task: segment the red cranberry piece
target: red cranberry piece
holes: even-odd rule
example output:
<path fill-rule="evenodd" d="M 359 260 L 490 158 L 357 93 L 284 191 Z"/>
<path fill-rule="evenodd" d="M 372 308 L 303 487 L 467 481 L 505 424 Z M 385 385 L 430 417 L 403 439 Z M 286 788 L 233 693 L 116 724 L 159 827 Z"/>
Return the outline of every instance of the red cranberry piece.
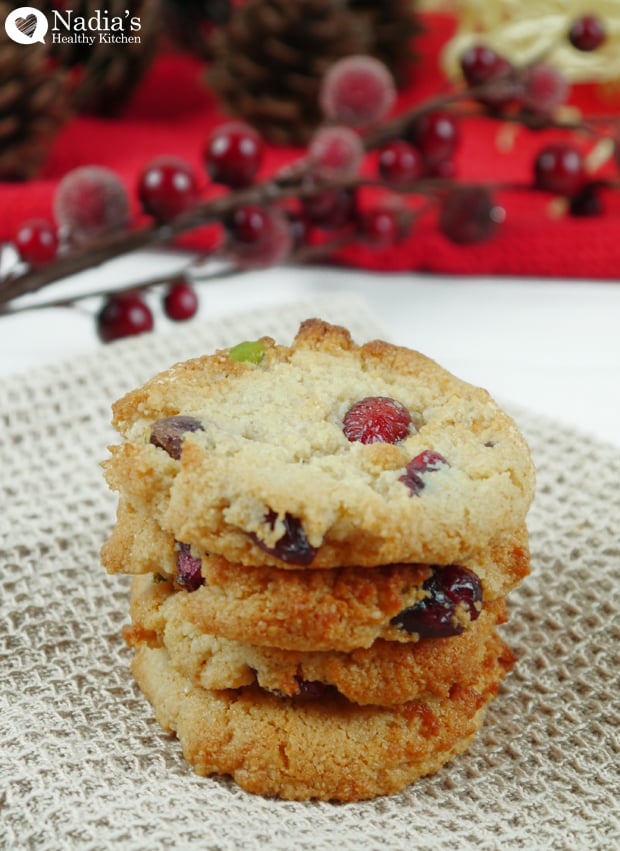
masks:
<path fill-rule="evenodd" d="M 414 121 L 410 131 L 412 141 L 420 150 L 427 165 L 432 165 L 447 159 L 451 159 L 457 147 L 459 139 L 459 128 L 454 116 L 444 110 L 423 114 Z"/>
<path fill-rule="evenodd" d="M 184 279 L 179 279 L 171 284 L 163 300 L 163 304 L 166 315 L 171 319 L 175 321 L 182 321 L 187 320 L 195 316 L 198 309 L 198 298 L 195 289 L 189 282 Z"/>
<path fill-rule="evenodd" d="M 343 421 L 343 431 L 347 439 L 351 442 L 360 442 L 364 444 L 369 444 L 382 442 L 393 444 L 407 437 L 412 428 L 411 416 L 405 406 L 401 403 L 389 397 L 366 397 L 353 405 L 346 414 Z"/>
<path fill-rule="evenodd" d="M 602 22 L 596 16 L 584 16 L 575 21 L 572 25 L 569 31 L 569 42 L 577 49 L 584 52 L 589 52 L 598 48 L 606 40 L 606 33 Z"/>
<path fill-rule="evenodd" d="M 180 587 L 189 592 L 195 591 L 203 584 L 204 580 L 201 573 L 201 559 L 192 557 L 189 544 L 181 543 L 177 552 L 177 563 L 176 582 Z"/>
<path fill-rule="evenodd" d="M 317 700 L 322 698 L 325 694 L 329 687 L 326 684 L 319 681 L 309 681 L 296 676 L 295 678 L 298 683 L 298 692 L 295 698 L 309 700 Z"/>
<path fill-rule="evenodd" d="M 193 208 L 199 198 L 199 192 L 197 178 L 191 166 L 179 158 L 166 156 L 157 158 L 147 165 L 139 179 L 138 194 L 144 210 L 161 222 L 166 222 Z"/>
<path fill-rule="evenodd" d="M 289 513 L 286 513 L 283 520 L 285 529 L 284 535 L 277 541 L 273 547 L 268 546 L 252 532 L 250 536 L 259 547 L 264 551 L 286 563 L 302 566 L 308 566 L 313 560 L 316 554 L 316 549 L 310 545 L 307 538 L 300 520 Z M 273 511 L 269 511 L 265 519 L 273 530 L 278 515 Z"/>
<path fill-rule="evenodd" d="M 22 260 L 32 266 L 37 267 L 43 266 L 54 260 L 57 252 L 58 242 L 56 231 L 51 223 L 42 219 L 32 219 L 21 224 L 15 236 L 15 246 Z"/>
<path fill-rule="evenodd" d="M 424 161 L 421 153 L 415 146 L 404 140 L 395 140 L 383 146 L 379 152 L 378 163 L 379 174 L 385 182 L 394 187 L 404 187 L 421 178 L 424 173 Z"/>
<path fill-rule="evenodd" d="M 508 80 L 513 68 L 512 64 L 504 57 L 488 46 L 477 44 L 471 46 L 461 57 L 460 62 L 462 71 L 466 81 L 471 88 L 487 84 L 494 83 L 493 92 L 476 98 L 481 103 L 492 109 L 500 109 L 508 104 L 515 96 L 515 85 Z"/>
<path fill-rule="evenodd" d="M 466 568 L 456 565 L 450 565 L 445 567 L 435 567 L 431 576 L 421 586 L 428 595 L 413 606 L 406 609 L 391 620 L 391 624 L 409 633 L 417 633 L 422 638 L 434 638 L 454 636 L 464 632 L 464 626 L 455 618 L 457 607 L 464 607 L 471 621 L 477 620 L 481 610 L 482 590 L 480 581 L 476 574 Z"/>
<path fill-rule="evenodd" d="M 564 143 L 558 143 L 547 146 L 539 153 L 535 162 L 535 184 L 538 189 L 560 195 L 571 196 L 576 194 L 583 186 L 585 179 L 585 169 L 582 155 L 574 146 Z"/>
<path fill-rule="evenodd" d="M 407 464 L 405 474 L 398 479 L 409 488 L 412 495 L 416 495 L 425 488 L 425 483 L 422 477 L 426 473 L 438 471 L 444 467 L 450 466 L 446 459 L 439 453 L 432 450 L 425 450 L 416 456 Z"/>
<path fill-rule="evenodd" d="M 240 188 L 251 184 L 261 164 L 263 152 L 263 143 L 257 132 L 248 125 L 241 122 L 230 122 L 215 129 L 207 141 L 204 154 L 207 171 L 213 180 L 233 188 Z"/>
<path fill-rule="evenodd" d="M 100 338 L 103 342 L 109 342 L 126 337 L 140 334 L 153 330 L 153 317 L 150 309 L 141 296 L 136 293 L 127 293 L 109 297 L 97 317 L 97 331 Z"/>
<path fill-rule="evenodd" d="M 503 216 L 503 209 L 496 204 L 491 195 L 486 189 L 478 188 L 465 188 L 448 193 L 442 201 L 439 217 L 439 229 L 451 241 L 458 244 L 470 244 L 482 242 L 488 239 L 492 236 Z"/>
<path fill-rule="evenodd" d="M 187 432 L 204 431 L 204 427 L 200 421 L 194 417 L 183 415 L 177 415 L 158 420 L 152 423 L 149 441 L 152 445 L 164 449 L 174 460 L 179 460 L 181 456 L 183 438 Z"/>

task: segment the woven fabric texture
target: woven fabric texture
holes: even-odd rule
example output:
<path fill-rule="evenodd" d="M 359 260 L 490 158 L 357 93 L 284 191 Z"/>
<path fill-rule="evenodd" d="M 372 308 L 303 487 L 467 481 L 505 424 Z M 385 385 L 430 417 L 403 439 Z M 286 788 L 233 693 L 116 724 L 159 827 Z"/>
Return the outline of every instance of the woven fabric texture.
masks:
<path fill-rule="evenodd" d="M 395 796 L 352 805 L 280 802 L 246 794 L 225 778 L 199 779 L 183 759 L 177 741 L 162 732 L 132 678 L 120 629 L 128 621 L 127 577 L 108 577 L 99 565 L 99 550 L 114 521 L 115 498 L 105 488 L 98 465 L 115 436 L 109 424 L 111 401 L 176 360 L 267 333 L 287 343 L 300 320 L 314 314 L 349 326 L 359 341 L 383 334 L 362 304 L 340 296 L 191 326 L 174 336 L 151 335 L 111 345 L 93 357 L 4 380 L 0 385 L 0 793 L 0 847 L 7 849 L 280 849 L 541 849 L 607 849 L 620 847 L 618 662 L 620 549 L 616 523 L 620 512 L 620 455 L 617 450 L 526 412 L 514 412 L 531 445 L 538 468 L 538 493 L 530 518 L 533 575 L 511 596 L 511 618 L 503 632 L 521 659 L 489 711 L 483 729 L 468 752 L 437 773 Z"/>

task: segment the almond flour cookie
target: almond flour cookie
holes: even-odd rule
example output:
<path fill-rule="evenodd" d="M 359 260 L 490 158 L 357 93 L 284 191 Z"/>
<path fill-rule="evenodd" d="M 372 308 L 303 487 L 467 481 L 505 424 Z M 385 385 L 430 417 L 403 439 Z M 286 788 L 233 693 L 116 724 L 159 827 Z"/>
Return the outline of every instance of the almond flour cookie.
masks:
<path fill-rule="evenodd" d="M 486 392 L 459 380 L 421 354 L 379 341 L 357 347 L 344 329 L 311 319 L 302 325 L 292 347 L 277 346 L 270 338 L 177 365 L 121 399 L 114 407 L 114 423 L 125 439 L 105 465 L 108 482 L 138 514 L 151 516 L 162 530 L 200 551 L 223 556 L 228 562 L 289 568 L 329 568 L 348 565 L 371 566 L 393 563 L 452 564 L 484 550 L 491 538 L 522 525 L 533 494 L 534 472 L 527 446 L 511 419 L 500 410 Z"/>
<path fill-rule="evenodd" d="M 468 685 L 477 678 L 481 664 L 495 638 L 494 627 L 506 620 L 505 602 L 501 600 L 488 604 L 467 631 L 449 638 L 422 639 L 418 643 L 406 645 L 379 639 L 371 647 L 350 652 L 301 652 L 249 645 L 204 632 L 187 617 L 188 594 L 175 590 L 171 582 L 158 582 L 147 576 L 134 578 L 132 590 L 132 612 L 133 626 L 124 632 L 129 644 L 135 646 L 145 643 L 153 647 L 166 647 L 172 667 L 195 685 L 211 690 L 233 689 L 258 683 L 261 688 L 288 697 L 311 694 L 321 698 L 330 686 L 351 701 L 360 705 L 392 705 L 430 697 L 448 697 L 455 684 Z"/>
<path fill-rule="evenodd" d="M 154 574 L 155 582 L 148 581 L 140 585 L 141 591 L 134 594 L 132 604 L 137 620 L 144 619 L 137 610 L 140 605 L 150 605 L 149 596 L 163 593 L 173 584 L 191 592 L 183 596 L 184 617 L 206 632 L 243 643 L 292 650 L 336 650 L 345 652 L 371 646 L 378 638 L 395 642 L 415 642 L 420 637 L 414 619 L 416 608 L 423 604 L 429 614 L 437 580 L 448 575 L 441 568 L 419 565 L 391 565 L 374 568 L 345 567 L 328 570 L 283 570 L 272 567 L 235 565 L 218 556 L 195 557 L 187 548 L 179 547 Z M 482 557 L 451 568 L 457 580 L 470 580 L 464 599 L 474 605 L 448 608 L 445 599 L 441 610 L 444 634 L 452 634 L 452 626 L 466 628 L 479 611 L 478 603 L 501 599 L 528 573 L 529 557 L 525 527 L 517 533 L 501 539 Z M 133 573 L 133 562 L 121 559 L 127 548 L 118 545 L 118 557 L 112 560 Z M 151 554 L 151 541 L 160 542 L 156 530 L 145 535 L 144 549 Z M 150 530 L 146 523 L 141 530 Z M 168 553 L 169 545 L 161 551 Z"/>
<path fill-rule="evenodd" d="M 218 692 L 197 686 L 172 666 L 167 649 L 138 645 L 132 667 L 136 680 L 153 706 L 159 723 L 166 731 L 177 735 L 185 756 L 199 775 L 228 774 L 246 791 L 293 800 L 311 799 L 353 801 L 397 792 L 417 778 L 433 772 L 466 749 L 482 723 L 485 708 L 497 692 L 500 681 L 513 665 L 514 657 L 499 638 L 493 640 L 474 683 L 454 686 L 448 696 L 409 701 L 396 707 L 359 706 L 338 695 L 324 695 L 320 700 L 286 699 L 253 686 Z"/>

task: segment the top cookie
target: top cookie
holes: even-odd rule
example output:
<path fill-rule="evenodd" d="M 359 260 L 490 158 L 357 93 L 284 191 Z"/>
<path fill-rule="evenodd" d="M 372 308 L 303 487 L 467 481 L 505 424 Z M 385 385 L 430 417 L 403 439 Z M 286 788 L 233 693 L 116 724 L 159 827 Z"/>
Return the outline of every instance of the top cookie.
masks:
<path fill-rule="evenodd" d="M 270 337 L 176 365 L 114 404 L 114 424 L 126 440 L 105 464 L 108 482 L 138 510 L 146 510 L 176 539 L 242 564 L 300 567 L 371 566 L 396 562 L 447 564 L 481 550 L 498 533 L 521 526 L 533 496 L 534 472 L 527 445 L 512 420 L 498 408 L 487 392 L 459 380 L 422 354 L 377 340 L 358 347 L 345 329 L 314 319 L 303 323 L 291 347 L 277 346 Z"/>

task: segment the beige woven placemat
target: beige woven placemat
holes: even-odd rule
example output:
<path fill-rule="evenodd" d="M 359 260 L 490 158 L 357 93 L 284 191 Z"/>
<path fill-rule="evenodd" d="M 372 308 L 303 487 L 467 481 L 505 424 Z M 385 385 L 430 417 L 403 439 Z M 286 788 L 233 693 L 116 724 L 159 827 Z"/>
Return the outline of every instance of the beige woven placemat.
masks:
<path fill-rule="evenodd" d="M 199 779 L 183 761 L 177 741 L 161 732 L 129 672 L 129 654 L 118 633 L 127 620 L 126 577 L 108 577 L 99 565 L 98 551 L 114 519 L 114 497 L 105 490 L 98 465 L 114 435 L 109 424 L 111 401 L 177 359 L 267 333 L 287 342 L 300 319 L 314 314 L 349 326 L 359 341 L 381 333 L 363 305 L 343 296 L 183 328 L 174 336 L 151 335 L 113 345 L 74 364 L 53 367 L 0 382 L 0 848 L 7 849 L 309 849 L 607 849 L 620 848 L 618 696 L 620 457 L 618 451 L 525 412 L 515 414 L 531 443 L 539 473 L 538 495 L 530 519 L 534 573 L 512 597 L 511 620 L 504 631 L 521 659 L 488 714 L 486 724 L 467 754 L 398 795 L 353 805 L 283 803 L 247 795 L 226 779 Z"/>

